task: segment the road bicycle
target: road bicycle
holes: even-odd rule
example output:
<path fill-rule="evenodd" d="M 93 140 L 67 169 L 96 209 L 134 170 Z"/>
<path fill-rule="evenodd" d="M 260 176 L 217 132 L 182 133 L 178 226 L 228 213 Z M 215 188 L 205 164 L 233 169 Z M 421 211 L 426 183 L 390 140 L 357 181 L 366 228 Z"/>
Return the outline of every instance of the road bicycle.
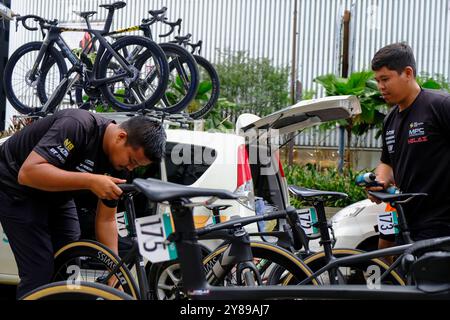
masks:
<path fill-rule="evenodd" d="M 187 187 L 154 179 L 135 179 L 132 186 L 141 192 L 152 202 L 159 203 L 167 201 L 171 206 L 172 217 L 175 231 L 172 240 L 177 248 L 183 281 L 183 290 L 188 298 L 199 299 L 254 299 L 285 298 L 358 299 L 370 298 L 399 299 L 423 299 L 450 298 L 450 279 L 448 265 L 450 261 L 450 237 L 439 238 L 421 241 L 398 248 L 383 249 L 384 253 L 389 254 L 403 250 L 404 255 L 401 259 L 406 266 L 408 276 L 415 279 L 415 284 L 406 286 L 385 285 L 381 284 L 375 288 L 371 288 L 366 285 L 335 285 L 313 286 L 298 285 L 294 286 L 219 287 L 211 286 L 207 281 L 203 268 L 201 252 L 198 246 L 190 198 L 203 196 L 222 199 L 237 200 L 239 196 L 225 190 Z M 412 195 L 380 195 L 385 199 L 400 201 L 410 198 Z M 165 248 L 159 237 L 147 239 L 158 248 Z M 366 258 L 376 255 L 374 252 L 365 254 Z M 356 257 L 346 257 L 347 261 Z M 433 273 L 427 272 L 433 269 Z"/>
<path fill-rule="evenodd" d="M 59 281 L 73 277 L 75 271 L 77 277 L 84 281 L 94 281 L 105 284 L 113 282 L 117 287 L 137 299 L 171 299 L 184 297 L 182 281 L 176 281 L 178 271 L 170 269 L 178 269 L 176 261 L 168 265 L 155 263 L 146 266 L 140 249 L 139 236 L 133 199 L 136 190 L 126 185 L 118 185 L 124 190 L 125 218 L 131 242 L 125 256 L 121 259 L 102 245 L 94 241 L 81 240 L 67 245 L 59 250 L 55 255 L 55 272 L 54 281 Z M 312 273 L 302 261 L 288 251 L 275 245 L 261 242 L 251 241 L 248 234 L 243 227 L 248 224 L 264 219 L 268 220 L 278 217 L 284 217 L 288 214 L 296 214 L 295 209 L 291 208 L 289 210 L 275 213 L 270 216 L 243 218 L 235 218 L 228 222 L 215 225 L 196 230 L 196 234 L 202 239 L 225 239 L 224 244 L 212 252 L 201 246 L 202 254 L 204 258 L 204 271 L 208 276 L 208 282 L 212 284 L 229 286 L 252 285 L 263 285 L 267 280 L 271 269 L 277 267 L 285 271 L 299 281 L 307 279 Z M 161 282 L 161 275 L 163 271 L 169 274 L 173 283 L 170 286 Z M 138 282 L 137 286 L 129 270 L 135 268 Z M 214 207 L 209 206 L 210 210 L 215 210 L 224 206 Z M 198 203 L 197 206 L 203 206 L 205 203 Z M 313 279 L 313 285 L 318 283 Z"/>
<path fill-rule="evenodd" d="M 158 103 L 154 104 L 151 109 L 162 111 L 169 113 L 175 113 L 183 111 L 196 95 L 199 82 L 197 64 L 193 56 L 181 46 L 171 43 L 159 43 L 167 58 L 169 69 L 169 78 L 167 88 L 164 94 L 161 98 Z M 132 31 L 142 31 L 144 36 L 154 42 L 151 26 L 158 22 L 169 25 L 171 29 L 165 34 L 159 37 L 168 36 L 174 32 L 177 23 L 168 22 L 165 14 L 167 7 L 161 10 L 150 10 L 149 14 L 153 17 L 149 19 L 143 19 L 140 25 L 114 31 L 111 31 L 105 27 L 106 35 L 119 39 L 122 37 L 121 34 Z M 75 97 L 77 105 L 86 108 L 91 108 L 96 103 L 88 100 L 86 95 L 83 94 L 82 88 L 78 87 L 75 91 Z M 146 61 L 146 57 L 141 55 L 137 56 L 135 52 L 132 52 L 127 55 L 129 60 L 134 61 L 135 68 L 142 69 Z M 95 37 L 86 42 L 85 47 L 80 54 L 84 55 L 95 55 L 96 50 Z M 151 74 L 140 85 L 145 89 L 154 90 L 153 85 L 155 74 Z M 97 11 L 88 11 L 84 12 L 75 12 L 84 19 L 89 29 L 91 28 L 89 18 L 94 15 Z M 125 97 L 123 98 L 132 99 L 133 97 Z M 86 105 L 89 101 L 90 105 Z"/>
<path fill-rule="evenodd" d="M 122 190 L 135 190 L 143 193 L 151 202 L 158 203 L 168 202 L 171 208 L 174 230 L 168 238 L 162 234 L 154 234 L 146 239 L 147 249 L 151 251 L 167 250 L 168 243 L 174 243 L 177 249 L 183 283 L 182 289 L 186 297 L 193 299 L 268 299 L 301 298 L 338 299 L 365 299 L 369 298 L 378 299 L 450 299 L 450 278 L 448 266 L 450 261 L 450 237 L 439 238 L 421 241 L 399 247 L 380 250 L 376 253 L 372 252 L 355 256 L 336 259 L 335 266 L 339 265 L 339 261 L 347 263 L 352 259 L 370 259 L 381 254 L 389 255 L 403 253 L 402 261 L 410 278 L 415 280 L 413 285 L 401 286 L 378 284 L 374 287 L 366 285 L 334 285 L 312 286 L 305 285 L 285 286 L 258 286 L 236 287 L 213 286 L 208 283 L 205 273 L 202 253 L 198 241 L 198 235 L 195 228 L 192 210 L 194 203 L 189 199 L 196 197 L 212 197 L 216 199 L 238 200 L 240 196 L 225 190 L 187 187 L 154 179 L 138 179 L 134 180 L 132 185 L 121 186 Z M 411 195 L 389 195 L 393 201 L 401 201 L 407 199 Z M 162 228 L 162 218 L 158 217 L 159 221 L 151 225 Z"/>
<path fill-rule="evenodd" d="M 123 7 L 124 3 L 118 3 L 107 5 L 100 5 L 108 10 L 108 17 L 103 30 L 58 27 L 58 20 L 50 21 L 34 15 L 29 15 L 16 18 L 17 23 L 21 22 L 26 29 L 35 31 L 39 28 L 27 25 L 27 20 L 31 19 L 37 22 L 41 30 L 47 30 L 44 41 L 28 43 L 16 50 L 9 60 L 5 68 L 4 86 L 9 100 L 16 110 L 24 114 L 39 114 L 43 115 L 56 111 L 69 90 L 76 84 L 82 85 L 85 92 L 94 100 L 105 100 L 107 104 L 122 110 L 133 111 L 152 107 L 162 96 L 166 88 L 169 74 L 169 68 L 163 51 L 156 43 L 143 37 L 133 36 L 122 37 L 112 44 L 108 43 L 105 37 L 112 23 L 114 11 Z M 94 35 L 100 44 L 97 54 L 93 63 L 82 55 L 78 56 L 72 51 L 62 38 L 61 34 L 66 31 L 87 32 Z M 128 52 L 134 53 L 135 59 L 145 59 L 141 69 L 137 69 L 129 58 L 124 55 Z M 68 59 L 72 66 L 68 71 L 64 58 Z M 41 75 L 45 75 L 45 81 L 41 81 Z M 152 79 L 151 91 L 148 79 Z M 38 100 L 34 97 L 33 93 L 38 94 Z M 133 98 L 127 99 L 123 95 L 127 95 Z M 55 48 L 55 44 L 59 47 L 60 51 Z"/>
<path fill-rule="evenodd" d="M 289 186 L 289 191 L 302 200 L 312 204 L 314 210 L 310 210 L 314 216 L 311 220 L 311 214 L 308 218 L 309 222 L 308 228 L 313 228 L 317 230 L 323 250 L 315 253 L 310 251 L 308 244 L 311 237 L 306 235 L 302 237 L 304 250 L 296 250 L 297 253 L 314 272 L 314 276 L 310 280 L 316 277 L 320 277 L 323 282 L 333 284 L 366 284 L 371 274 L 367 271 L 376 268 L 385 276 L 382 278 L 384 284 L 391 284 L 404 285 L 405 283 L 401 275 L 382 259 L 386 255 L 373 255 L 371 259 L 367 259 L 364 251 L 355 249 L 345 248 L 333 248 L 332 231 L 332 227 L 328 222 L 325 213 L 324 205 L 325 201 L 335 198 L 344 198 L 348 196 L 344 193 L 316 190 L 294 186 Z M 277 279 L 282 276 L 281 270 L 275 270 L 273 276 Z M 350 259 L 348 264 L 344 264 L 342 258 L 355 256 L 355 259 Z M 407 232 L 402 223 L 402 235 L 408 236 Z M 285 284 L 288 284 L 290 280 L 288 275 L 285 280 Z M 400 217 L 398 221 L 403 221 Z"/>
<path fill-rule="evenodd" d="M 182 46 L 190 49 L 199 67 L 199 86 L 197 94 L 194 100 L 187 106 L 186 111 L 188 115 L 194 119 L 200 119 L 205 117 L 214 107 L 219 99 L 220 91 L 220 80 L 217 72 L 212 63 L 200 55 L 203 43 L 201 39 L 196 43 L 191 43 L 191 33 L 184 36 L 176 36 L 173 42 Z M 181 25 L 181 18 L 176 23 Z"/>

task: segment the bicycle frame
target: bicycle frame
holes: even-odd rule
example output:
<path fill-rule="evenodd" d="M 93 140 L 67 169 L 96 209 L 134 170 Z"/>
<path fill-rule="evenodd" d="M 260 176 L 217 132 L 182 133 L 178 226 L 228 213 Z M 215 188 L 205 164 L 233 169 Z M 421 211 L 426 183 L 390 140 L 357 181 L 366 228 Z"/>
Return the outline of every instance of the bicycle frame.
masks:
<path fill-rule="evenodd" d="M 106 23 L 103 32 L 103 36 L 111 36 L 134 31 L 142 31 L 145 37 L 152 41 L 154 41 L 151 29 L 149 24 L 143 24 L 113 31 L 109 31 L 110 24 Z M 177 57 L 172 61 L 175 61 L 175 67 L 181 78 L 184 84 L 189 83 L 189 78 L 181 63 Z M 135 48 L 133 52 L 129 56 L 129 61 L 134 61 L 134 59 L 139 53 L 139 48 Z M 151 72 L 146 79 L 150 84 L 153 79 L 154 72 Z M 170 105 L 165 96 L 160 101 L 166 105 Z M 93 48 L 95 48 L 95 42 L 98 37 L 93 37 L 91 41 Z M 86 23 L 89 29 L 90 24 L 89 19 L 85 18 Z M 68 31 L 74 31 L 74 29 Z M 89 46 L 86 46 L 87 49 Z"/>
<path fill-rule="evenodd" d="M 125 75 L 122 74 L 113 76 L 108 78 L 98 79 L 95 78 L 97 67 L 104 52 L 108 51 L 113 55 L 124 70 L 129 74 L 133 73 L 129 63 L 120 56 L 103 37 L 104 32 L 100 30 L 73 28 L 61 28 L 52 26 L 47 33 L 40 51 L 31 71 L 30 76 L 35 78 L 39 66 L 48 48 L 56 43 L 64 57 L 68 59 L 73 66 L 80 66 L 81 62 L 77 56 L 73 53 L 60 34 L 67 31 L 78 32 L 88 32 L 93 34 L 100 43 L 99 53 L 97 54 L 92 72 L 88 72 L 91 85 L 98 87 L 107 84 L 116 82 L 118 80 L 123 79 Z"/>
<path fill-rule="evenodd" d="M 200 230 L 195 232 L 204 239 L 225 239 L 224 244 L 229 243 L 229 248 L 224 252 L 222 257 L 218 260 L 213 261 L 203 268 L 203 272 L 208 273 L 207 277 L 211 283 L 219 283 L 224 280 L 226 276 L 236 264 L 246 264 L 250 268 L 253 257 L 249 243 L 250 243 L 249 235 L 244 229 L 235 231 L 242 233 L 239 235 L 231 235 L 223 230 Z M 124 264 L 129 268 L 135 266 L 138 279 L 139 289 L 141 298 L 145 297 L 150 300 L 151 291 L 148 284 L 148 279 L 146 273 L 144 259 L 140 254 L 135 224 L 136 215 L 132 193 L 127 193 L 124 195 L 125 209 L 125 213 L 128 221 L 130 222 L 127 227 L 129 233 L 128 236 L 132 241 L 132 247 L 126 255 L 108 274 L 103 280 L 105 284 Z"/>

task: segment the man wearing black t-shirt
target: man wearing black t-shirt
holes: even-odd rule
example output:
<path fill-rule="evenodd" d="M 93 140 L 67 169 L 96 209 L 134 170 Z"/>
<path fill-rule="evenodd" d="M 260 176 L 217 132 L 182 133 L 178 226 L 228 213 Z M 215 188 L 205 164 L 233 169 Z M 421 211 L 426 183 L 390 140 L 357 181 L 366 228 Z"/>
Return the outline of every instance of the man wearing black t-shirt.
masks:
<path fill-rule="evenodd" d="M 442 91 L 422 89 L 416 81 L 416 65 L 414 56 L 410 47 L 403 43 L 396 43 L 380 49 L 375 55 L 372 61 L 372 68 L 375 72 L 375 78 L 382 96 L 388 104 L 393 106 L 384 121 L 383 132 L 383 146 L 381 158 L 381 162 L 376 170 L 377 180 L 385 186 L 395 185 L 405 192 L 411 193 L 418 192 L 428 193 L 427 197 L 415 199 L 404 205 L 406 218 L 413 240 L 419 240 L 450 235 L 450 95 Z M 390 246 L 390 239 L 381 237 L 379 248 Z M 374 191 L 382 188 L 369 188 Z"/>
<path fill-rule="evenodd" d="M 64 245 L 79 238 L 80 230 L 75 205 L 72 197 L 75 190 L 89 190 L 99 198 L 96 215 L 95 227 L 97 239 L 117 253 L 118 240 L 115 217 L 117 202 L 122 192 L 116 184 L 125 182 L 124 173 L 137 167 L 160 161 L 164 151 L 166 136 L 161 124 L 143 116 L 134 117 L 119 125 L 114 122 L 84 110 L 72 109 L 61 111 L 32 123 L 8 139 L 0 148 L 0 221 L 7 236 L 17 264 L 21 281 L 16 292 L 18 297 L 50 281 L 53 273 L 53 254 Z"/>

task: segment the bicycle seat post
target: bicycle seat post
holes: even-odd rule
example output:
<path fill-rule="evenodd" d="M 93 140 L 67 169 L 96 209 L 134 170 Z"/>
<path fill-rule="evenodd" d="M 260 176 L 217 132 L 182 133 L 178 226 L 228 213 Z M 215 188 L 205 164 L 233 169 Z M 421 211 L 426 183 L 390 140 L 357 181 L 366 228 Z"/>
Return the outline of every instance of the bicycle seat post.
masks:
<path fill-rule="evenodd" d="M 179 258 L 181 271 L 183 280 L 183 287 L 185 291 L 189 296 L 191 292 L 198 292 L 202 290 L 207 290 L 208 286 L 202 262 L 202 253 L 200 248 L 194 222 L 192 208 L 185 207 L 184 204 L 190 202 L 187 200 L 178 200 L 170 203 L 172 212 L 175 229 L 176 238 L 175 242 Z"/>
<path fill-rule="evenodd" d="M 326 216 L 325 209 L 324 205 L 325 199 L 318 197 L 313 200 L 313 205 L 316 210 L 318 221 L 317 222 L 320 234 L 320 243 L 324 249 L 326 264 L 335 259 L 332 252 L 332 242 L 328 228 L 328 222 Z M 335 268 L 331 268 L 328 272 L 331 284 L 338 284 L 337 274 L 337 270 Z"/>
<path fill-rule="evenodd" d="M 315 198 L 313 201 L 313 205 L 316 211 L 318 220 L 317 224 L 320 234 L 320 239 L 321 237 L 320 243 L 324 248 L 325 255 L 328 263 L 333 259 L 332 250 L 332 241 L 328 229 L 328 222 L 326 216 L 324 204 L 324 198 Z"/>
<path fill-rule="evenodd" d="M 132 248 L 123 259 L 123 260 L 127 261 L 129 257 L 135 257 L 136 274 L 139 282 L 140 296 L 144 299 L 150 299 L 149 292 L 150 294 L 150 289 L 148 283 L 145 267 L 144 268 L 145 263 L 143 257 L 139 253 L 139 245 L 137 239 L 137 234 L 135 222 L 136 216 L 133 193 L 128 193 L 124 195 L 125 213 L 128 222 L 127 225 L 127 229 L 129 233 L 129 236 L 133 243 Z"/>
<path fill-rule="evenodd" d="M 389 204 L 396 209 L 398 218 L 398 226 L 400 230 L 401 235 L 405 244 L 409 244 L 414 242 L 412 240 L 410 235 L 410 231 L 409 231 L 401 201 L 394 201 Z"/>

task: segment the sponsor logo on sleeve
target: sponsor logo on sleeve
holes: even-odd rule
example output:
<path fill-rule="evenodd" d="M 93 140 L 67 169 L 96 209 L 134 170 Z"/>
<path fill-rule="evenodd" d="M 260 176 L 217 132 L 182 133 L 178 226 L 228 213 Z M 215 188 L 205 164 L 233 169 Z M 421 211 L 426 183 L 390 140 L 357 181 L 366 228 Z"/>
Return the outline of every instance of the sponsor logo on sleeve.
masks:
<path fill-rule="evenodd" d="M 386 132 L 386 137 L 385 139 L 387 147 L 389 153 L 394 153 L 395 139 L 395 130 L 389 130 L 387 131 Z"/>
<path fill-rule="evenodd" d="M 95 162 L 91 160 L 87 159 L 86 159 L 82 162 L 75 168 L 77 171 L 84 172 L 92 173 L 94 170 Z"/>

